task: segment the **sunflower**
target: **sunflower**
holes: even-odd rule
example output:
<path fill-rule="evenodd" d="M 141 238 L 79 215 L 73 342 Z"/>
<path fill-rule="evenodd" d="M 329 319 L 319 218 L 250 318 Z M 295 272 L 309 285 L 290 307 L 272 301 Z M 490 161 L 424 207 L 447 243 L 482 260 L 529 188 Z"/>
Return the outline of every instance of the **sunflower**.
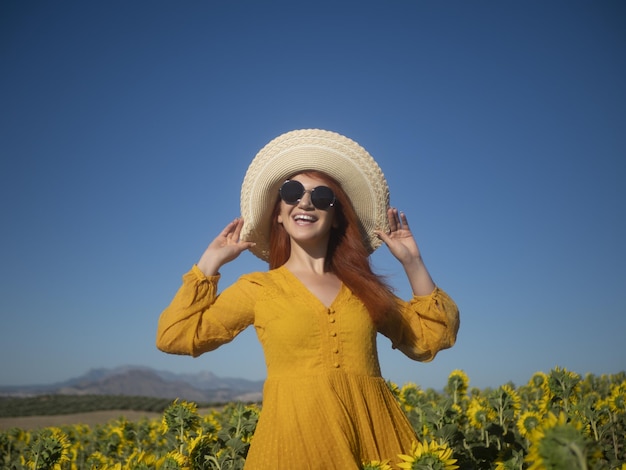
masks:
<path fill-rule="evenodd" d="M 143 450 L 134 449 L 132 453 L 128 457 L 125 463 L 126 467 L 130 468 L 151 467 L 155 465 L 157 459 L 154 455 Z"/>
<path fill-rule="evenodd" d="M 498 458 L 495 462 L 495 470 L 519 470 L 523 468 L 524 462 L 524 452 L 521 450 L 507 450 L 500 452 Z"/>
<path fill-rule="evenodd" d="M 541 415 L 537 412 L 533 411 L 527 411 L 522 413 L 517 422 L 517 427 L 519 431 L 521 436 L 525 437 L 530 438 L 536 429 L 540 424 L 542 420 Z"/>
<path fill-rule="evenodd" d="M 505 402 L 507 402 L 509 406 L 513 409 L 516 414 L 521 410 L 521 399 L 519 395 L 515 389 L 509 385 L 505 384 L 500 387 L 501 392 Z"/>
<path fill-rule="evenodd" d="M 488 396 L 488 402 L 490 407 L 497 415 L 498 424 L 506 430 L 508 423 L 515 421 L 521 408 L 521 400 L 517 392 L 509 385 L 503 385 L 491 392 Z"/>
<path fill-rule="evenodd" d="M 553 369 L 548 377 L 548 384 L 550 392 L 551 402 L 560 406 L 568 413 L 570 404 L 578 402 L 578 396 L 581 390 L 580 381 L 581 383 L 581 376 L 564 368 L 557 367 Z"/>
<path fill-rule="evenodd" d="M 413 409 L 418 406 L 420 402 L 420 398 L 423 394 L 422 390 L 415 383 L 408 382 L 402 386 L 399 392 L 398 399 L 401 405 L 405 411 L 409 411 Z"/>
<path fill-rule="evenodd" d="M 486 428 L 487 424 L 494 421 L 497 417 L 496 413 L 488 404 L 485 398 L 481 397 L 473 397 L 469 403 L 467 412 L 469 423 L 471 426 L 477 429 L 482 429 Z"/>
<path fill-rule="evenodd" d="M 194 402 L 181 401 L 179 402 L 177 398 L 164 412 L 162 420 L 163 427 L 167 430 L 172 430 L 176 432 L 180 432 L 180 429 L 187 430 L 194 429 L 200 424 L 200 418 L 197 412 L 197 406 Z"/>
<path fill-rule="evenodd" d="M 61 429 L 54 427 L 42 429 L 36 434 L 28 449 L 29 455 L 28 466 L 33 469 L 44 468 L 60 468 L 65 463 L 70 461 L 69 453 L 70 443 L 66 434 Z"/>
<path fill-rule="evenodd" d="M 399 399 L 400 397 L 400 389 L 398 385 L 392 381 L 388 380 L 386 383 L 389 389 L 396 398 Z"/>
<path fill-rule="evenodd" d="M 169 453 L 157 460 L 156 465 L 157 470 L 180 470 L 188 468 L 187 465 L 187 459 L 184 455 L 177 451 L 170 451 Z"/>
<path fill-rule="evenodd" d="M 626 413 L 626 382 L 619 385 L 612 387 L 611 393 L 607 400 L 609 409 L 616 414 L 622 414 Z"/>
<path fill-rule="evenodd" d="M 214 456 L 216 450 L 215 443 L 215 439 L 210 435 L 199 434 L 198 436 L 190 440 L 188 444 L 189 454 L 189 463 L 192 468 L 201 468 L 204 461 L 210 456 Z"/>
<path fill-rule="evenodd" d="M 540 371 L 535 373 L 529 380 L 528 385 L 532 388 L 543 390 L 548 390 L 549 388 L 548 381 L 548 377 L 546 373 Z"/>
<path fill-rule="evenodd" d="M 108 463 L 109 459 L 99 451 L 90 454 L 86 460 L 86 464 L 89 469 L 94 470 L 101 470 L 107 468 Z"/>
<path fill-rule="evenodd" d="M 362 465 L 361 470 L 392 470 L 392 468 L 389 464 L 389 460 L 377 461 L 379 460 L 375 460 L 368 462 L 364 462 Z"/>
<path fill-rule="evenodd" d="M 590 443 L 581 431 L 582 425 L 576 422 L 568 422 L 565 413 L 561 412 L 558 416 L 550 412 L 532 434 L 531 439 L 531 445 L 526 460 L 530 465 L 528 470 L 560 469 L 577 470 L 587 468 L 587 461 L 590 451 Z"/>
<path fill-rule="evenodd" d="M 216 433 L 222 429 L 222 425 L 219 420 L 219 414 L 216 410 L 212 410 L 211 412 L 207 414 L 202 417 L 202 426 L 204 431 L 214 432 Z"/>
<path fill-rule="evenodd" d="M 446 392 L 453 398 L 453 403 L 457 404 L 466 394 L 469 386 L 469 378 L 465 372 L 461 370 L 454 370 L 450 373 L 447 384 L 445 388 Z"/>
<path fill-rule="evenodd" d="M 452 458 L 452 451 L 446 443 L 440 444 L 433 441 L 429 443 L 427 441 L 423 443 L 417 442 L 413 443 L 410 455 L 399 454 L 399 457 L 404 461 L 398 464 L 398 468 L 413 470 L 455 470 L 459 468 L 456 464 L 457 460 Z"/>

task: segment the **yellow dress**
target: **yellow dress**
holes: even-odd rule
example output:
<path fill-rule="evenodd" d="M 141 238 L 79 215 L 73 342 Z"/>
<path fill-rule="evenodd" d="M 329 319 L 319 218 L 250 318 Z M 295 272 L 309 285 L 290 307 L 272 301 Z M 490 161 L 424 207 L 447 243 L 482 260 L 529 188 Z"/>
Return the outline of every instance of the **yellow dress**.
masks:
<path fill-rule="evenodd" d="M 447 294 L 437 288 L 431 295 L 415 297 L 409 302 L 399 301 L 402 307 L 396 318 L 391 318 L 377 331 L 361 301 L 344 284 L 329 309 L 285 267 L 244 276 L 217 296 L 218 276 L 206 277 L 195 265 L 183 278 L 183 283 L 169 307 L 162 312 L 158 325 L 157 347 L 165 352 L 197 356 L 230 341 L 246 327 L 253 324 L 264 351 L 268 377 L 264 385 L 262 410 L 244 468 L 251 470 L 289 470 L 293 469 L 358 470 L 364 461 L 389 459 L 398 463 L 398 453 L 408 453 L 417 436 L 381 375 L 376 346 L 376 336 L 379 331 L 390 339 L 393 346 L 415 360 L 430 361 L 439 350 L 450 347 L 454 343 L 459 323 L 457 307 Z"/>

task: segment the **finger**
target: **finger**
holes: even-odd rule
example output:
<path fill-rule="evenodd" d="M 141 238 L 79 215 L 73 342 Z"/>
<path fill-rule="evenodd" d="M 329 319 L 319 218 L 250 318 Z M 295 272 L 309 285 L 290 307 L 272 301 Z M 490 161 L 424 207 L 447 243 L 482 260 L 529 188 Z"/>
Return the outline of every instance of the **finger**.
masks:
<path fill-rule="evenodd" d="M 243 220 L 242 218 L 238 218 L 234 220 L 235 226 L 233 235 L 236 240 L 240 240 L 240 236 L 243 226 Z"/>
<path fill-rule="evenodd" d="M 382 240 L 385 244 L 388 244 L 390 241 L 391 240 L 388 234 L 383 231 L 377 230 L 374 232 L 378 237 L 378 238 Z"/>
<path fill-rule="evenodd" d="M 403 225 L 405 229 L 410 230 L 409 227 L 408 221 L 405 213 L 401 211 L 400 216 L 401 224 Z"/>
<path fill-rule="evenodd" d="M 219 235 L 224 238 L 228 237 L 230 233 L 231 233 L 236 222 L 237 221 L 231 221 L 220 233 Z"/>
<path fill-rule="evenodd" d="M 398 210 L 394 208 L 390 208 L 388 211 L 388 219 L 390 228 L 390 232 L 393 232 L 398 230 L 399 221 L 397 211 Z"/>

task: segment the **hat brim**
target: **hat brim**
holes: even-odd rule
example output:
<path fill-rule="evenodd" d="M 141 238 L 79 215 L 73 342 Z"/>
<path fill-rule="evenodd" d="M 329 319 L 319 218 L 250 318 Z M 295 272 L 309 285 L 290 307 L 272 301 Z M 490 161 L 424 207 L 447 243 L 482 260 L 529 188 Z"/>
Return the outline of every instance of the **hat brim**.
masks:
<path fill-rule="evenodd" d="M 358 217 L 364 243 L 370 254 L 383 243 L 374 232 L 388 229 L 387 210 L 389 206 L 389 189 L 382 170 L 370 154 L 362 147 L 351 139 L 334 132 L 316 129 L 305 129 L 292 131 L 277 137 L 260 150 L 251 163 L 244 178 L 241 193 L 241 213 L 244 223 L 240 239 L 257 243 L 249 250 L 263 260 L 269 261 L 269 245 L 271 225 L 271 216 L 278 194 L 278 189 L 287 178 L 297 173 L 307 170 L 315 170 L 325 173 L 338 181 L 350 199 Z"/>

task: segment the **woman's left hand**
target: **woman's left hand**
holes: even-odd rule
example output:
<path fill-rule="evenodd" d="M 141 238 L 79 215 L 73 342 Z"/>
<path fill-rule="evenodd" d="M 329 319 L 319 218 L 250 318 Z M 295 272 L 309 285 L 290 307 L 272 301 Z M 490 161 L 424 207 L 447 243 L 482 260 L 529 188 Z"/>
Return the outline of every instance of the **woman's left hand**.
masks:
<path fill-rule="evenodd" d="M 394 208 L 387 211 L 390 229 L 389 232 L 375 231 L 378 236 L 388 247 L 393 256 L 397 258 L 403 266 L 410 282 L 414 295 L 420 296 L 430 294 L 435 288 L 435 284 L 430 275 L 424 263 L 419 249 L 407 222 L 406 215 Z"/>
<path fill-rule="evenodd" d="M 418 246 L 414 238 L 409 226 L 406 215 L 395 208 L 390 208 L 387 212 L 390 229 L 389 232 L 377 231 L 375 232 L 378 236 L 388 247 L 391 253 L 404 265 L 420 260 L 421 256 Z"/>

